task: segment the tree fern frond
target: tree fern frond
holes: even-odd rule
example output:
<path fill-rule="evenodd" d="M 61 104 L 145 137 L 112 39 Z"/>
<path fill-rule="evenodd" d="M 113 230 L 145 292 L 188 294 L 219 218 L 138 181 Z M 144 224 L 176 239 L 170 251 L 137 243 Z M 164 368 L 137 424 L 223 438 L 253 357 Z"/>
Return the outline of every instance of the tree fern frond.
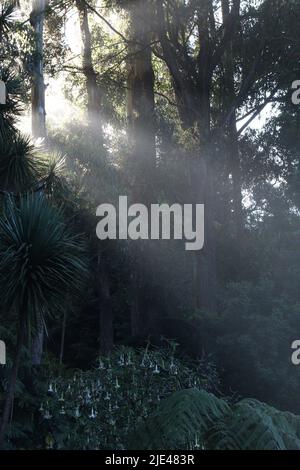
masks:
<path fill-rule="evenodd" d="M 147 419 L 143 425 L 138 428 L 130 439 L 129 448 L 134 449 L 184 449 L 197 448 L 208 449 L 277 450 L 289 450 L 300 449 L 300 417 L 287 412 L 282 412 L 257 400 L 245 399 L 231 406 L 224 400 L 204 391 L 190 389 L 177 392 L 162 402 L 157 411 Z"/>
<path fill-rule="evenodd" d="M 187 443 L 195 440 L 197 435 L 201 442 L 205 434 L 214 423 L 230 411 L 229 405 L 224 401 L 207 392 L 194 389 L 178 391 L 162 402 L 156 413 L 151 416 L 146 422 L 144 426 L 137 432 L 139 439 L 130 443 L 130 448 L 134 448 L 143 449 L 171 449 L 186 448 Z"/>

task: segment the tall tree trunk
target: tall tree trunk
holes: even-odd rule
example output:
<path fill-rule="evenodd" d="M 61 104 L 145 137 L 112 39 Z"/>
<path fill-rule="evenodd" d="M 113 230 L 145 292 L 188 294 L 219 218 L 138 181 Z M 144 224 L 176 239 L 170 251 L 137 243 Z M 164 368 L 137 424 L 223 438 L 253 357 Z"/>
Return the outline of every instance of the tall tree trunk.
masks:
<path fill-rule="evenodd" d="M 236 100 L 236 96 L 234 82 L 234 72 L 232 50 L 233 45 L 231 40 L 224 54 L 224 85 L 223 92 L 225 113 L 229 116 L 226 123 L 227 139 L 226 143 L 228 171 L 231 176 L 232 184 L 231 192 L 233 203 L 233 207 L 235 226 L 236 231 L 235 235 L 238 239 L 241 234 L 243 222 L 242 207 L 242 187 L 240 161 L 240 157 L 238 141 L 236 118 L 236 109 L 233 107 Z M 228 18 L 230 14 L 229 0 L 222 0 L 222 9 L 223 23 L 228 21 Z M 234 25 L 235 30 L 238 23 L 237 21 Z M 233 32 L 232 39 L 233 39 L 236 31 Z M 235 13 L 238 15 L 238 11 Z"/>
<path fill-rule="evenodd" d="M 130 3 L 129 12 L 130 19 L 129 26 L 129 36 L 130 34 L 127 69 L 127 90 L 128 131 L 131 147 L 131 156 L 129 164 L 129 170 L 132 186 L 132 198 L 134 202 L 142 203 L 148 207 L 153 201 L 154 193 L 156 157 L 155 132 L 154 76 L 152 64 L 151 39 L 152 35 L 151 28 L 151 18 L 153 6 L 151 0 L 144 1 L 136 0 Z M 133 294 L 131 316 L 131 328 L 133 336 L 144 336 L 154 331 L 153 325 L 157 320 L 156 313 L 151 307 L 151 299 L 149 295 L 154 274 L 153 260 L 149 252 L 151 248 L 149 243 L 140 240 L 136 242 L 133 251 L 134 263 L 132 277 L 132 290 Z"/>
<path fill-rule="evenodd" d="M 151 1 L 136 0 L 130 3 L 130 22 L 129 31 L 130 35 L 127 68 L 128 66 L 127 81 L 127 104 L 128 128 L 132 149 L 131 155 L 132 159 L 132 165 L 134 172 L 134 193 L 145 200 L 152 197 L 151 184 L 151 176 L 154 172 L 156 160 L 155 137 L 155 116 L 154 93 L 154 74 L 152 64 L 151 39 L 152 34 L 149 24 L 149 19 L 151 16 Z"/>
<path fill-rule="evenodd" d="M 214 311 L 216 306 L 216 254 L 214 221 L 216 216 L 215 209 L 215 177 L 213 151 L 213 145 L 211 135 L 211 91 L 212 85 L 211 62 L 211 55 L 209 33 L 209 2 L 207 1 L 203 4 L 198 21 L 198 29 L 200 49 L 198 60 L 199 79 L 198 88 L 198 99 L 199 107 L 197 119 L 197 125 L 199 132 L 199 139 L 200 145 L 197 165 L 197 169 L 192 176 L 194 179 L 193 190 L 196 195 L 196 203 L 204 203 L 204 246 L 200 253 L 196 253 L 196 308 L 208 311 Z"/>
<path fill-rule="evenodd" d="M 82 67 L 85 78 L 87 97 L 87 115 L 89 126 L 102 135 L 102 122 L 103 116 L 101 116 L 102 107 L 101 90 L 97 81 L 97 74 L 94 68 L 92 56 L 92 40 L 89 22 L 88 8 L 85 2 L 81 0 L 76 0 L 76 6 L 78 10 L 82 45 Z M 99 252 L 98 256 L 97 277 L 97 282 L 98 286 L 97 291 L 99 306 L 99 347 L 101 354 L 107 354 L 112 350 L 114 341 L 113 334 L 113 319 L 112 302 L 110 292 L 110 286 L 104 257 Z"/>
<path fill-rule="evenodd" d="M 240 156 L 238 140 L 237 132 L 236 119 L 235 114 L 234 116 L 229 124 L 229 170 L 232 177 L 232 192 L 233 208 L 235 227 L 235 236 L 239 239 L 242 232 L 243 224 L 243 216 L 242 193 L 242 181 L 240 161 Z"/>
<path fill-rule="evenodd" d="M 171 76 L 179 114 L 183 128 L 192 128 L 197 127 L 198 132 L 199 148 L 197 158 L 190 162 L 190 176 L 191 184 L 190 193 L 194 203 L 205 204 L 205 216 L 204 233 L 205 237 L 204 248 L 199 252 L 194 253 L 193 274 L 195 294 L 194 299 L 195 308 L 211 311 L 215 310 L 216 300 L 216 253 L 214 228 L 215 212 L 215 176 L 212 141 L 211 137 L 210 112 L 212 80 L 212 51 L 210 40 L 209 24 L 211 12 L 211 0 L 201 0 L 198 15 L 199 53 L 195 65 L 184 54 L 179 58 L 185 61 L 185 66 L 182 66 L 182 61 L 177 59 L 179 52 L 170 38 L 172 31 L 167 32 L 170 27 L 166 18 L 166 14 L 162 0 L 157 0 L 156 4 L 160 38 L 163 54 Z"/>
<path fill-rule="evenodd" d="M 64 310 L 62 327 L 61 340 L 60 350 L 59 363 L 61 365 L 63 364 L 63 360 L 65 344 L 66 323 L 67 319 L 67 309 L 65 308 Z"/>
<path fill-rule="evenodd" d="M 97 83 L 97 75 L 93 66 L 92 53 L 92 44 L 87 7 L 85 2 L 81 0 L 76 0 L 76 5 L 78 10 L 81 34 L 82 46 L 82 58 L 83 56 L 82 64 L 83 72 L 85 77 L 87 94 L 87 111 L 89 123 L 98 128 L 101 126 L 101 118 L 100 114 L 101 108 L 101 95 L 99 87 Z"/>
<path fill-rule="evenodd" d="M 44 324 L 42 319 L 39 315 L 36 323 L 36 330 L 33 337 L 32 344 L 31 355 L 32 365 L 40 365 L 42 361 L 43 352 L 44 340 Z"/>
<path fill-rule="evenodd" d="M 194 252 L 195 261 L 194 276 L 195 301 L 194 306 L 197 309 L 212 312 L 216 309 L 216 289 L 217 285 L 216 272 L 216 246 L 214 222 L 215 218 L 215 184 L 212 166 L 212 162 L 201 156 L 199 160 L 194 163 L 192 168 L 193 196 L 194 203 L 199 204 L 204 204 L 204 246 L 200 252 Z M 205 152 L 206 154 L 210 151 L 209 147 L 201 146 L 200 151 L 201 155 Z"/>
<path fill-rule="evenodd" d="M 106 263 L 103 255 L 99 253 L 98 256 L 98 288 L 99 310 L 99 336 L 100 354 L 106 354 L 110 353 L 113 347 L 114 342 L 113 325 L 113 316 L 112 301 L 110 289 L 110 284 L 107 269 Z"/>
<path fill-rule="evenodd" d="M 44 137 L 46 136 L 46 127 L 45 118 L 46 114 L 45 109 L 45 90 L 43 66 L 43 35 L 44 25 L 45 9 L 47 5 L 47 0 L 33 0 L 32 7 L 32 11 L 30 15 L 30 22 L 34 30 L 35 36 L 35 48 L 33 56 L 32 86 L 31 93 L 32 117 L 32 133 L 35 138 Z"/>
<path fill-rule="evenodd" d="M 12 408 L 14 398 L 15 390 L 18 374 L 23 345 L 24 341 L 25 327 L 25 313 L 26 309 L 24 308 L 20 313 L 20 317 L 17 338 L 16 351 L 12 367 L 9 378 L 8 387 L 6 393 L 3 411 L 0 429 L 0 449 L 5 447 L 5 437 L 8 424 Z"/>

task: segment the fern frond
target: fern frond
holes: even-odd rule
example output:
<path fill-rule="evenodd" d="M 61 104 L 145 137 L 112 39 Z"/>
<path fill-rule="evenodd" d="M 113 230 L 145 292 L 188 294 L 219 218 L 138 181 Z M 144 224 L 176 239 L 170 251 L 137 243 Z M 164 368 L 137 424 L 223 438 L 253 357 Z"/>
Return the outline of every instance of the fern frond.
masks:
<path fill-rule="evenodd" d="M 131 438 L 129 444 L 130 449 L 168 450 L 175 449 L 209 449 L 274 450 L 289 450 L 300 449 L 300 417 L 287 412 L 282 412 L 257 400 L 245 399 L 231 406 L 225 400 L 218 398 L 207 392 L 194 389 L 178 391 L 162 402 L 157 411 L 146 420 L 144 424 L 137 429 Z"/>

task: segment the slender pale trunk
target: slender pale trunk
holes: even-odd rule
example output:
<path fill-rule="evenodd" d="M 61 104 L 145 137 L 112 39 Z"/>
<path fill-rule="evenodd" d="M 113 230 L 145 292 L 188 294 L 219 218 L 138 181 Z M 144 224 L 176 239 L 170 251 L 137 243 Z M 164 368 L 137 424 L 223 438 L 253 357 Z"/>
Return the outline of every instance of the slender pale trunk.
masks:
<path fill-rule="evenodd" d="M 98 128 L 101 126 L 101 118 L 100 114 L 101 108 L 101 95 L 99 86 L 97 83 L 97 75 L 94 68 L 92 57 L 92 41 L 89 23 L 88 11 L 85 2 L 81 0 L 76 0 L 76 4 L 79 16 L 82 46 L 82 67 L 85 78 L 87 95 L 87 112 L 89 123 Z"/>
<path fill-rule="evenodd" d="M 47 0 L 33 0 L 32 7 L 32 11 L 30 17 L 30 21 L 35 33 L 35 49 L 33 55 L 32 86 L 31 93 L 32 115 L 32 133 L 35 138 L 44 138 L 46 135 L 46 125 L 45 118 L 46 114 L 45 109 L 45 89 L 43 65 L 43 35 L 44 27 L 45 9 L 47 4 Z"/>

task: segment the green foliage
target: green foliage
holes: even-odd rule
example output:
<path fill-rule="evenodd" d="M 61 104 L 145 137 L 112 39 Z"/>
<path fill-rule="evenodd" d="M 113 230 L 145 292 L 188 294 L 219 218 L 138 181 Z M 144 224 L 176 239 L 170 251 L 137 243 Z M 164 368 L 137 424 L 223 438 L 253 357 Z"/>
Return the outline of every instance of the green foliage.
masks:
<path fill-rule="evenodd" d="M 74 0 L 51 0 L 46 8 L 43 36 L 45 85 L 61 86 L 63 73 L 65 95 L 76 104 L 81 123 L 72 122 L 47 134 L 46 145 L 60 155 L 55 163 L 45 155 L 41 159 L 29 140 L 16 131 L 23 104 L 29 99 L 34 58 L 34 36 L 29 16 L 30 2 L 21 2 L 23 18 L 17 17 L 18 1 L 0 3 L 0 77 L 7 85 L 7 102 L 0 106 L 0 191 L 15 193 L 0 203 L 0 244 L 1 336 L 11 352 L 14 348 L 19 311 L 13 307 L 29 301 L 28 322 L 50 312 L 46 361 L 62 352 L 66 368 L 49 365 L 36 370 L 31 367 L 29 350 L 23 347 L 23 361 L 17 385 L 9 445 L 16 448 L 117 449 L 128 447 L 127 436 L 140 423 L 138 434 L 130 444 L 148 448 L 299 448 L 299 419 L 251 399 L 234 404 L 207 393 L 220 385 L 215 368 L 203 354 L 212 354 L 222 377 L 223 392 L 252 396 L 276 406 L 299 413 L 299 370 L 290 364 L 290 346 L 300 328 L 299 265 L 299 109 L 292 105 L 289 94 L 292 81 L 299 78 L 299 2 L 287 0 L 242 1 L 237 25 L 233 14 L 227 23 L 219 12 L 219 2 L 168 1 L 154 2 L 144 29 L 142 17 L 130 15 L 145 4 L 128 0 L 94 2 L 87 10 L 92 39 L 82 37 L 86 53 L 91 45 L 92 64 L 68 47 L 68 28 L 78 14 Z M 130 243 L 99 242 L 95 235 L 95 207 L 103 202 L 117 203 L 119 194 L 132 194 L 135 164 L 129 163 L 135 131 L 126 123 L 126 95 L 129 83 L 134 83 L 128 94 L 140 105 L 152 71 L 155 78 L 155 133 L 152 150 L 155 155 L 155 178 L 144 179 L 152 202 L 188 204 L 201 196 L 212 208 L 207 211 L 217 242 L 216 272 L 219 301 L 213 313 L 194 309 L 200 297 L 197 290 L 209 280 L 197 278 L 195 256 L 185 251 L 180 241 L 155 241 L 155 248 L 143 248 L 142 284 L 133 277 L 137 254 Z M 137 344 L 130 327 L 133 300 L 140 300 L 140 283 L 145 287 L 146 299 L 139 314 L 146 323 L 153 313 L 153 331 L 158 344 L 161 333 L 180 341 L 180 348 L 202 359 L 198 368 L 191 359 L 175 359 L 172 351 L 119 349 L 91 369 L 99 350 L 99 327 L 106 311 L 114 317 L 113 334 L 116 344 Z M 234 128 L 256 113 L 265 102 L 277 101 L 277 112 L 262 129 L 237 136 Z M 83 108 L 87 103 L 87 68 L 93 69 L 101 101 L 95 129 L 84 118 Z M 197 162 L 204 155 L 200 126 L 207 107 L 211 128 L 212 194 L 205 167 L 200 175 Z M 143 52 L 150 53 L 150 44 L 133 54 L 129 38 L 141 26 L 151 42 L 152 64 L 144 62 Z M 80 232 L 88 234 L 91 263 L 87 266 L 86 251 Z M 90 282 L 80 300 L 76 294 L 86 273 Z M 7 368 L 1 369 L 1 382 L 5 391 L 11 365 L 11 357 Z M 245 196 L 240 228 L 235 203 Z M 174 391 L 196 386 L 198 390 L 181 391 L 159 404 Z M 26 191 L 38 190 L 36 195 L 19 196 Z M 231 146 L 231 136 L 238 137 L 237 146 Z M 147 117 L 139 131 L 147 131 Z M 143 154 L 139 159 L 143 174 Z M 99 261 L 105 266 L 103 277 Z M 68 367 L 88 368 L 74 371 Z"/>
<path fill-rule="evenodd" d="M 274 406 L 300 413 L 297 397 L 299 392 L 299 369 L 291 364 L 291 345 L 300 326 L 299 319 L 300 303 L 290 294 L 278 293 L 276 284 L 270 279 L 265 278 L 257 282 L 246 281 L 229 283 L 221 292 L 218 312 L 214 314 L 198 311 L 191 315 L 187 315 L 187 323 L 193 325 L 194 331 L 190 338 L 190 344 L 199 351 L 203 350 L 213 355 L 220 373 L 225 392 L 229 393 L 233 391 L 243 396 L 249 396 L 266 401 Z M 289 281 L 291 289 L 293 279 Z"/>
<path fill-rule="evenodd" d="M 207 391 L 191 389 L 176 392 L 160 404 L 158 408 L 133 434 L 130 441 L 129 448 L 133 449 L 162 450 L 178 449 L 243 450 L 287 450 L 300 449 L 300 417 L 286 412 L 281 412 L 263 403 L 253 400 L 245 399 L 235 404 L 231 405 L 223 399 L 218 398 Z"/>

